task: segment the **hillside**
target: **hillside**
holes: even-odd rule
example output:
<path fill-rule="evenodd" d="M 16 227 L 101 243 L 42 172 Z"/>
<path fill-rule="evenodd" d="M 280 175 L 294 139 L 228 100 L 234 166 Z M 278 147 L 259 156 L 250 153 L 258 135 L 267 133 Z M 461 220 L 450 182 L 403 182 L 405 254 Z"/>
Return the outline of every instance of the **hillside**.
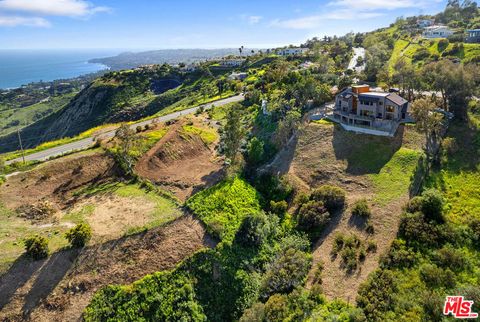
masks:
<path fill-rule="evenodd" d="M 40 120 L 28 126 L 21 129 L 21 133 L 25 147 L 34 147 L 43 142 L 50 141 L 61 138 L 74 136 L 91 128 L 102 124 L 136 120 L 156 113 L 170 105 L 180 101 L 188 96 L 194 98 L 194 92 L 200 97 L 200 91 L 203 87 L 202 76 L 201 72 L 189 74 L 182 73 L 175 69 L 166 65 L 147 68 L 109 73 L 95 80 L 79 93 L 72 98 L 67 104 L 55 112 Z M 15 133 L 1 138 L 0 152 L 10 151 L 18 147 L 18 139 Z"/>
<path fill-rule="evenodd" d="M 255 52 L 235 67 L 226 67 L 219 61 L 207 61 L 193 70 L 163 64 L 110 72 L 96 79 L 58 111 L 23 129 L 26 145 L 87 131 L 89 135 L 108 123 L 113 137 L 103 137 L 87 150 L 37 163 L 0 165 L 0 321 L 239 321 L 243 322 L 302 321 L 450 321 L 443 313 L 446 296 L 458 295 L 472 302 L 473 312 L 480 312 L 480 100 L 479 44 L 465 44 L 461 38 L 422 40 L 417 18 L 433 18 L 459 31 L 479 24 L 477 6 L 451 0 L 445 11 L 434 16 L 400 18 L 388 27 L 370 32 L 305 41 L 306 52 L 285 57 L 269 52 Z M 365 47 L 365 69 L 347 69 L 356 47 Z M 174 117 L 132 124 L 128 121 L 175 112 Z M 219 105 L 217 99 L 241 92 L 237 101 Z M 355 86 L 351 92 L 340 91 L 354 83 L 371 86 Z M 343 99 L 341 108 L 332 103 L 337 96 Z M 380 87 L 397 93 L 378 93 Z"/>
<path fill-rule="evenodd" d="M 187 64 L 230 55 L 238 55 L 238 49 L 228 48 L 224 49 L 181 49 L 161 50 L 141 52 L 128 52 L 122 53 L 116 56 L 103 58 L 98 58 L 90 60 L 91 63 L 99 63 L 108 66 L 114 70 L 118 70 L 135 68 L 143 65 L 162 64 L 168 64 L 173 65 L 181 63 Z M 244 49 L 247 55 L 250 50 Z"/>

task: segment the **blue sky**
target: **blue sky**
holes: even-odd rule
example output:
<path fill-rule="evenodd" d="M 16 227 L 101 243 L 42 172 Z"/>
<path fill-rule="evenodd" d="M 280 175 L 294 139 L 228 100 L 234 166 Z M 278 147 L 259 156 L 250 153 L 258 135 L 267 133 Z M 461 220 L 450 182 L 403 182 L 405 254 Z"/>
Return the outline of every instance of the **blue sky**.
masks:
<path fill-rule="evenodd" d="M 329 35 L 341 35 L 351 31 L 366 31 L 385 26 L 394 21 L 396 17 L 435 13 L 442 11 L 447 0 L 306 0 L 302 1 L 288 0 L 192 1 L 178 0 L 0 0 L 0 49 L 105 48 L 133 49 L 190 48 L 208 48 L 237 47 L 241 45 L 252 48 L 265 48 L 300 43 L 311 37 Z"/>

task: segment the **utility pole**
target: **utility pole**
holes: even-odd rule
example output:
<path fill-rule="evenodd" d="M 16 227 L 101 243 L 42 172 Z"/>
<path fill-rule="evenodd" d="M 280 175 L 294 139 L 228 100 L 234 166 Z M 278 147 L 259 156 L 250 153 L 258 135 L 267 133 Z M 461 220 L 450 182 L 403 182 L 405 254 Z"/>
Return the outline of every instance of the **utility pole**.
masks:
<path fill-rule="evenodd" d="M 23 163 L 25 164 L 26 163 L 25 158 L 24 150 L 23 147 L 20 133 L 20 129 L 17 129 L 18 138 L 20 147 L 22 154 Z"/>

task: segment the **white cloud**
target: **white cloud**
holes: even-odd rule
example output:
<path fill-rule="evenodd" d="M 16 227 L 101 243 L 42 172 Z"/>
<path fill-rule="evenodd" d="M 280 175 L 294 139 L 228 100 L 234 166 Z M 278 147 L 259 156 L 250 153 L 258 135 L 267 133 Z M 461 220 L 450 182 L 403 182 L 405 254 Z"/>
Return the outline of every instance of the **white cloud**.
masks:
<path fill-rule="evenodd" d="M 262 18 L 262 16 L 249 16 L 248 18 L 248 22 L 251 24 L 256 24 L 260 22 Z"/>
<path fill-rule="evenodd" d="M 38 17 L 30 17 L 10 16 L 0 16 L 0 26 L 7 27 L 25 26 L 36 27 L 49 27 L 52 25 L 46 19 Z"/>
<path fill-rule="evenodd" d="M 339 9 L 323 14 L 307 16 L 299 18 L 293 19 L 281 20 L 277 19 L 272 21 L 270 24 L 271 26 L 291 29 L 311 29 L 320 27 L 325 22 L 329 20 L 346 20 L 363 19 L 367 19 L 385 15 L 380 12 L 369 12 L 355 11 L 344 9 Z"/>
<path fill-rule="evenodd" d="M 270 26 L 291 29 L 314 29 L 320 27 L 330 20 L 355 20 L 368 19 L 386 15 L 387 11 L 398 9 L 426 7 L 441 0 L 335 0 L 328 3 L 325 11 L 317 14 L 291 19 L 276 19 L 270 22 Z"/>
<path fill-rule="evenodd" d="M 88 2 L 83 0 L 0 0 L 0 9 L 4 10 L 20 12 L 27 12 L 39 15 L 54 16 L 83 17 L 97 13 L 110 11 L 109 7 L 95 6 Z"/>
<path fill-rule="evenodd" d="M 238 16 L 240 17 L 239 18 L 244 21 L 251 25 L 254 25 L 259 23 L 263 18 L 262 16 L 256 15 L 250 15 L 242 14 Z"/>
<path fill-rule="evenodd" d="M 420 1 L 408 0 L 338 0 L 336 1 L 332 1 L 327 4 L 330 6 L 336 6 L 348 8 L 354 10 L 370 11 L 375 10 L 389 10 L 405 8 L 417 7 Z"/>

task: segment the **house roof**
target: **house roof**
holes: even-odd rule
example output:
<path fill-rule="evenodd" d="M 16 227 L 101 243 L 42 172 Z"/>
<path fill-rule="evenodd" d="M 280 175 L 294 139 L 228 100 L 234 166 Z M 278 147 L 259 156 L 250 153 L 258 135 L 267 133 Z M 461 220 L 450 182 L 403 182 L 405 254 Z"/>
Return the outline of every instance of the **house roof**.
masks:
<path fill-rule="evenodd" d="M 364 96 L 381 97 L 386 97 L 390 94 L 389 93 L 377 92 L 365 92 L 358 95 Z"/>
<path fill-rule="evenodd" d="M 408 101 L 398 95 L 394 93 L 391 93 L 387 95 L 387 99 L 388 99 L 394 103 L 400 106 L 405 105 L 403 104 L 408 103 Z"/>

